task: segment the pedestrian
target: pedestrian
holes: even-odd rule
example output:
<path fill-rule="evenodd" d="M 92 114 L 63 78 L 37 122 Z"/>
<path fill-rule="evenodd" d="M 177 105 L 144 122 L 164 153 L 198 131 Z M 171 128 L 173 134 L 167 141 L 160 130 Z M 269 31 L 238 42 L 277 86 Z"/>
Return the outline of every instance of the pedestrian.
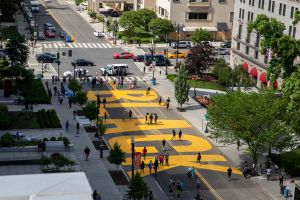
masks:
<path fill-rule="evenodd" d="M 173 193 L 173 189 L 172 184 L 173 186 L 173 180 L 171 179 L 169 179 L 169 192 L 172 193 Z"/>
<path fill-rule="evenodd" d="M 54 75 L 52 75 L 52 86 L 54 83 Z"/>
<path fill-rule="evenodd" d="M 166 107 L 168 111 L 169 108 L 169 102 L 166 102 Z"/>
<path fill-rule="evenodd" d="M 102 88 L 103 84 L 103 79 L 101 77 L 99 82 L 100 88 Z"/>
<path fill-rule="evenodd" d="M 62 105 L 63 99 L 64 98 L 60 95 L 59 94 L 58 98 L 60 105 Z"/>
<path fill-rule="evenodd" d="M 88 158 L 91 150 L 87 147 L 84 149 L 85 157 L 86 159 L 84 160 L 88 161 Z"/>
<path fill-rule="evenodd" d="M 195 200 L 201 200 L 201 197 L 199 192 L 198 191 L 195 197 Z"/>
<path fill-rule="evenodd" d="M 174 128 L 172 131 L 173 134 L 172 139 L 172 140 L 176 140 L 176 132 Z"/>
<path fill-rule="evenodd" d="M 73 119 L 75 120 L 76 119 L 77 111 L 75 109 L 73 112 Z"/>
<path fill-rule="evenodd" d="M 69 129 L 69 124 L 70 126 L 68 119 L 65 124 L 65 125 L 67 132 Z"/>
<path fill-rule="evenodd" d="M 76 125 L 77 132 L 77 136 L 78 138 L 79 134 L 80 125 L 78 121 Z"/>
<path fill-rule="evenodd" d="M 267 168 L 266 172 L 267 174 L 267 181 L 269 181 L 271 176 L 271 168 Z"/>
<path fill-rule="evenodd" d="M 151 191 L 149 191 L 148 200 L 153 200 L 153 192 Z"/>
<path fill-rule="evenodd" d="M 153 163 L 151 159 L 148 165 L 150 175 L 151 174 L 152 174 Z"/>
<path fill-rule="evenodd" d="M 145 124 L 148 124 L 149 126 L 149 116 L 150 118 L 148 111 L 145 116 Z"/>
<path fill-rule="evenodd" d="M 158 160 L 156 159 L 154 163 L 154 169 L 156 175 L 159 165 Z"/>
<path fill-rule="evenodd" d="M 150 95 L 150 92 L 151 88 L 149 86 L 146 91 L 146 95 Z"/>
<path fill-rule="evenodd" d="M 168 103 L 170 103 L 170 98 L 168 97 L 166 101 Z"/>
<path fill-rule="evenodd" d="M 97 190 L 94 190 L 93 195 L 92 193 L 93 200 L 95 200 L 97 196 L 98 192 L 97 194 Z"/>
<path fill-rule="evenodd" d="M 101 101 L 100 96 L 101 95 L 97 94 L 97 105 L 101 106 L 99 105 L 101 105 Z"/>
<path fill-rule="evenodd" d="M 48 89 L 49 89 L 49 85 L 47 80 L 45 83 L 47 88 Z"/>
<path fill-rule="evenodd" d="M 161 105 L 162 99 L 161 95 L 159 98 L 158 104 Z"/>
<path fill-rule="evenodd" d="M 157 160 L 158 162 L 159 158 L 159 156 L 156 152 L 155 156 L 155 160 Z"/>
<path fill-rule="evenodd" d="M 240 146 L 241 146 L 240 140 L 237 140 L 237 150 L 239 151 L 240 150 Z"/>
<path fill-rule="evenodd" d="M 143 69 L 143 73 L 147 72 L 146 71 L 146 66 L 144 65 Z"/>
<path fill-rule="evenodd" d="M 176 185 L 177 189 L 176 187 L 177 191 L 177 195 L 179 199 L 181 196 L 182 189 L 181 184 L 179 180 L 176 181 Z"/>
<path fill-rule="evenodd" d="M 105 110 L 104 115 L 104 122 L 106 122 L 107 116 L 107 112 Z"/>
<path fill-rule="evenodd" d="M 104 97 L 102 101 L 103 105 L 103 108 L 105 108 L 106 102 L 106 98 Z"/>
<path fill-rule="evenodd" d="M 182 133 L 181 129 L 178 134 L 179 135 L 179 139 L 181 142 Z"/>
<path fill-rule="evenodd" d="M 227 169 L 228 180 L 230 181 L 231 180 L 232 170 L 230 167 Z"/>
<path fill-rule="evenodd" d="M 126 112 L 125 108 L 122 114 L 122 121 L 126 121 L 125 120 L 127 114 L 127 110 Z"/>
<path fill-rule="evenodd" d="M 190 103 L 189 102 L 189 97 L 187 96 L 186 100 L 186 104 Z"/>
<path fill-rule="evenodd" d="M 163 151 L 165 151 L 165 147 L 166 143 L 165 137 L 162 141 L 162 147 Z"/>
<path fill-rule="evenodd" d="M 169 155 L 166 151 L 164 158 L 165 156 L 165 162 L 166 166 L 169 166 Z"/>
<path fill-rule="evenodd" d="M 130 121 L 132 118 L 132 110 L 130 109 L 128 113 L 129 119 Z"/>
<path fill-rule="evenodd" d="M 151 113 L 149 118 L 150 120 L 150 125 L 152 125 L 153 119 L 153 114 Z"/>
<path fill-rule="evenodd" d="M 161 153 L 159 157 L 160 165 L 163 166 L 164 162 L 164 155 L 162 154 Z"/>
<path fill-rule="evenodd" d="M 55 85 L 53 88 L 54 92 L 54 96 L 57 96 L 57 87 Z"/>
<path fill-rule="evenodd" d="M 199 191 L 200 187 L 200 183 L 201 183 L 199 176 L 196 181 L 196 187 Z"/>
<path fill-rule="evenodd" d="M 141 172 L 144 173 L 145 164 L 143 160 L 140 165 Z"/>
<path fill-rule="evenodd" d="M 69 107 L 72 108 L 72 98 L 70 96 L 68 99 Z"/>
<path fill-rule="evenodd" d="M 271 160 L 269 159 L 267 160 L 265 166 L 266 164 L 266 169 L 270 169 L 271 167 Z"/>
<path fill-rule="evenodd" d="M 154 117 L 154 123 L 157 124 L 158 116 L 155 112 Z"/>
<path fill-rule="evenodd" d="M 197 156 L 197 162 L 200 163 L 202 157 L 200 151 Z"/>
<path fill-rule="evenodd" d="M 42 152 L 45 152 L 46 150 L 46 145 L 45 141 L 43 141 L 41 147 Z"/>
<path fill-rule="evenodd" d="M 147 151 L 146 147 L 145 145 L 142 151 L 144 160 L 146 159 Z"/>
<path fill-rule="evenodd" d="M 282 175 L 279 177 L 279 186 L 282 187 L 283 186 L 284 178 Z"/>

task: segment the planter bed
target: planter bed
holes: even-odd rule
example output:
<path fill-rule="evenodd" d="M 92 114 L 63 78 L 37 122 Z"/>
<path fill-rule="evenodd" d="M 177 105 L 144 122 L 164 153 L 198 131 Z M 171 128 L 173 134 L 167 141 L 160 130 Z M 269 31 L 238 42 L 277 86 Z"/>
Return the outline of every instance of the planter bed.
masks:
<path fill-rule="evenodd" d="M 128 185 L 129 183 L 127 179 L 122 170 L 117 171 L 113 170 L 115 171 L 109 171 L 109 173 L 113 180 L 116 185 Z"/>
<path fill-rule="evenodd" d="M 194 99 L 200 104 L 201 104 L 203 107 L 208 108 L 210 101 L 211 100 L 207 97 L 203 96 L 196 96 Z"/>
<path fill-rule="evenodd" d="M 97 132 L 97 128 L 94 126 L 84 126 L 84 130 L 85 128 L 86 132 L 91 133 L 96 133 Z"/>

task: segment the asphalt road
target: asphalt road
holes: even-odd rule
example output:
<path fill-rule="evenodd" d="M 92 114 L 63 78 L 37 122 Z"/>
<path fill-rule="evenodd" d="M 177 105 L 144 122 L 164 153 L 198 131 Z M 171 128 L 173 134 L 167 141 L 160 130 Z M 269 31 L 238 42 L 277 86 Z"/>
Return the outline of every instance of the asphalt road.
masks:
<path fill-rule="evenodd" d="M 255 200 L 259 199 L 264 200 L 269 198 L 263 196 L 263 192 L 255 185 L 251 182 L 238 175 L 234 175 L 234 181 L 228 182 L 226 173 L 215 170 L 199 169 L 198 170 L 202 177 L 200 187 L 200 191 L 205 200 L 212 200 L 219 199 L 229 200 L 251 199 Z M 53 22 L 59 30 L 64 30 L 75 36 L 77 42 L 107 42 L 106 39 L 100 39 L 93 36 L 91 27 L 67 5 L 61 5 L 54 1 L 48 6 L 48 11 L 42 9 L 36 18 L 41 27 L 45 22 Z M 73 57 L 61 57 L 60 75 L 65 71 L 74 71 L 70 63 L 73 58 L 84 58 L 89 59 L 95 62 L 96 66 L 89 67 L 85 67 L 93 75 L 99 72 L 99 68 L 112 63 L 125 63 L 129 65 L 132 75 L 142 76 L 142 74 L 135 65 L 132 60 L 112 60 L 112 53 L 121 52 L 121 48 L 109 48 L 97 49 L 79 48 L 73 50 Z M 180 179 L 184 184 L 184 190 L 182 199 L 194 199 L 196 191 L 195 179 L 188 178 L 186 174 L 187 170 L 187 166 L 182 167 L 175 167 L 168 170 L 160 171 L 154 177 L 157 182 L 170 198 L 176 199 L 175 195 L 169 193 L 168 182 L 171 177 L 174 180 Z M 143 118 L 146 112 L 159 114 L 159 120 L 168 119 L 175 120 L 184 120 L 172 110 L 168 111 L 164 108 L 156 107 L 131 107 L 134 113 L 134 117 Z M 158 135 L 170 134 L 173 127 L 169 127 L 169 129 L 159 130 L 154 129 L 150 130 L 141 130 L 129 132 L 124 127 L 123 132 L 112 134 L 107 134 L 104 138 L 108 141 L 114 137 L 137 135 L 159 134 Z M 172 141 L 167 143 L 166 148 L 170 156 L 191 155 L 196 157 L 196 153 L 179 153 L 173 148 L 179 143 Z M 120 119 L 125 108 L 106 108 L 109 114 L 111 119 Z M 161 141 L 149 141 L 145 142 L 140 142 L 137 146 L 152 145 L 158 150 L 162 152 Z M 195 128 L 183 128 L 184 135 L 187 133 L 192 136 L 202 136 Z M 222 154 L 215 146 L 204 153 L 211 155 Z M 139 82 L 137 88 L 144 91 L 147 86 L 143 82 Z M 45 52 L 55 53 L 59 49 L 49 48 Z M 183 141 L 179 146 L 190 145 L 189 141 Z M 228 158 L 224 165 L 229 166 L 232 164 Z M 131 171 L 130 166 L 123 166 L 126 171 Z M 51 19 L 47 11 L 54 16 L 55 20 Z M 57 64 L 53 65 L 57 72 Z M 219 164 L 216 162 L 208 162 L 211 164 Z M 108 86 L 106 90 L 112 90 Z M 149 102 L 157 102 L 157 99 Z M 181 160 L 177 160 L 174 162 L 181 162 Z M 125 122 L 125 127 L 128 125 Z M 60 0 L 60 3 L 64 1 Z"/>

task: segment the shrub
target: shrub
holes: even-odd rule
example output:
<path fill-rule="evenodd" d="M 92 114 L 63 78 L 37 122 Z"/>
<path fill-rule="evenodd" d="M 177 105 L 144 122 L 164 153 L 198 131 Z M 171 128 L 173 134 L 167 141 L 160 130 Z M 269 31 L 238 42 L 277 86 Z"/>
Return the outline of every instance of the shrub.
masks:
<path fill-rule="evenodd" d="M 81 91 L 82 87 L 76 79 L 73 79 L 69 81 L 68 88 L 74 92 Z"/>
<path fill-rule="evenodd" d="M 10 126 L 10 118 L 7 107 L 2 105 L 0 105 L 0 129 L 8 129 Z"/>
<path fill-rule="evenodd" d="M 286 172 L 292 176 L 299 176 L 300 174 L 300 148 L 298 148 L 294 150 L 289 152 L 283 153 L 281 156 L 281 164 L 283 168 L 284 168 Z"/>
<path fill-rule="evenodd" d="M 41 128 L 61 128 L 61 124 L 59 119 L 57 115 L 55 110 L 54 109 L 45 111 L 44 109 L 37 111 L 37 120 Z"/>
<path fill-rule="evenodd" d="M 11 134 L 7 133 L 2 136 L 1 137 L 0 142 L 2 147 L 9 147 L 16 146 L 17 143 L 15 139 Z"/>
<path fill-rule="evenodd" d="M 167 77 L 169 80 L 173 82 L 177 75 L 175 74 L 168 74 Z"/>
<path fill-rule="evenodd" d="M 52 137 L 51 136 L 50 141 L 56 141 L 58 140 L 54 137 Z"/>
<path fill-rule="evenodd" d="M 45 141 L 49 141 L 49 139 L 45 137 L 46 138 L 43 138 L 44 143 Z"/>
<path fill-rule="evenodd" d="M 63 137 L 63 141 L 65 146 L 68 146 L 70 143 L 69 139 L 67 137 Z"/>

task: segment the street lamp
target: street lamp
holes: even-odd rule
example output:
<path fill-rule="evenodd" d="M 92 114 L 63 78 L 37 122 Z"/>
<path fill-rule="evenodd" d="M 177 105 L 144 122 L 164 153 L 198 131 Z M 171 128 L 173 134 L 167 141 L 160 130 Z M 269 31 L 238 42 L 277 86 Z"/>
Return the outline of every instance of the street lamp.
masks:
<path fill-rule="evenodd" d="M 133 136 L 131 136 L 131 140 L 132 152 L 132 180 L 134 176 L 134 153 L 135 149 L 134 151 L 135 145 L 135 140 Z"/>
<path fill-rule="evenodd" d="M 177 34 L 177 38 L 176 53 L 176 67 L 178 64 L 178 55 L 179 41 L 180 31 L 179 33 L 180 29 L 179 31 L 180 28 L 178 23 L 177 25 L 177 32 L 176 30 Z"/>

